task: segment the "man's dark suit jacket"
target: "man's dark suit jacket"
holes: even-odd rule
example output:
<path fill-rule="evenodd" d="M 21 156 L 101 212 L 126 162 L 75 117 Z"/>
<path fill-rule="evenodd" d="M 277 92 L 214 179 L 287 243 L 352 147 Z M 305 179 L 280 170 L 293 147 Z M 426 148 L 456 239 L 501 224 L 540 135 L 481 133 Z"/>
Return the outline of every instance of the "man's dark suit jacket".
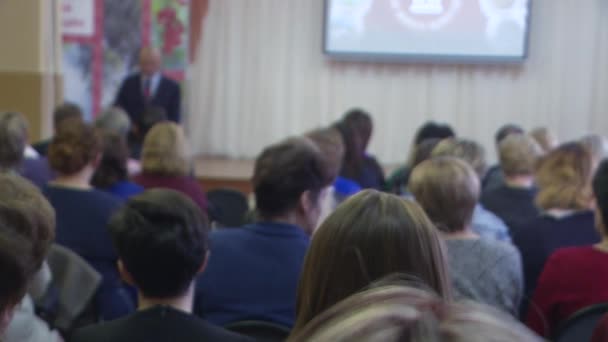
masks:
<path fill-rule="evenodd" d="M 185 342 L 224 341 L 228 342 L 235 341 L 252 341 L 248 338 L 229 332 L 219 327 L 210 324 L 193 315 L 163 306 L 158 306 L 141 311 L 124 318 L 84 328 L 77 331 L 69 341 L 74 342 Z"/>
<path fill-rule="evenodd" d="M 180 85 L 175 81 L 164 76 L 162 76 L 157 88 L 151 100 L 147 102 L 144 96 L 141 75 L 139 72 L 128 77 L 123 81 L 115 100 L 115 105 L 124 109 L 130 117 L 133 123 L 140 124 L 143 111 L 148 106 L 157 106 L 165 109 L 169 120 L 179 123 L 180 119 L 181 101 Z"/>

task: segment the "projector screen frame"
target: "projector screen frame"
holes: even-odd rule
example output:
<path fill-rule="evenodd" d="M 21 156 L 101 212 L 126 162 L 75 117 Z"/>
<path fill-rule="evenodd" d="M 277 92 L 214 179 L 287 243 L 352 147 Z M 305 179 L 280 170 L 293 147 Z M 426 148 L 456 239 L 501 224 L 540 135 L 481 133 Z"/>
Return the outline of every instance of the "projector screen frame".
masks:
<path fill-rule="evenodd" d="M 322 41 L 322 53 L 332 60 L 341 61 L 368 62 L 402 63 L 433 64 L 523 64 L 529 56 L 529 48 L 531 29 L 531 21 L 533 6 L 533 0 L 528 0 L 528 12 L 526 18 L 526 31 L 524 35 L 524 47 L 522 56 L 499 56 L 477 55 L 460 55 L 418 54 L 396 53 L 349 52 L 338 52 L 328 50 L 328 36 L 329 8 L 331 0 L 324 0 L 323 10 Z"/>

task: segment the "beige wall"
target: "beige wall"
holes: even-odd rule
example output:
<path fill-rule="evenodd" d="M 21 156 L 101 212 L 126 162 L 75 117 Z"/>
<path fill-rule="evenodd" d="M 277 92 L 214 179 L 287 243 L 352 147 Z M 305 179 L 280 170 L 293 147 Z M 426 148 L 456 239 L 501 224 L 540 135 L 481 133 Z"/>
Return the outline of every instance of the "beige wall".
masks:
<path fill-rule="evenodd" d="M 61 80 L 59 67 L 60 61 L 60 33 L 58 24 L 59 0 L 1 0 L 0 5 L 0 42 L 2 42 L 2 52 L 0 56 L 0 110 L 10 110 L 22 112 L 29 120 L 31 138 L 35 140 L 50 133 L 50 113 L 57 102 L 61 97 Z"/>

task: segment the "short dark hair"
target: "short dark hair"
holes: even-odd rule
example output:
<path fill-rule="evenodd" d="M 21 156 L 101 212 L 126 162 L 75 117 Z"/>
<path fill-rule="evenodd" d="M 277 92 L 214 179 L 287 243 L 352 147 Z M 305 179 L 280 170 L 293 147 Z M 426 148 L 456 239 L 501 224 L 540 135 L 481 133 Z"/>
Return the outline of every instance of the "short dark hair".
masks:
<path fill-rule="evenodd" d="M 193 201 L 181 193 L 166 189 L 153 189 L 131 198 L 112 218 L 109 224 L 110 233 L 120 259 L 133 278 L 137 287 L 144 296 L 155 298 L 171 298 L 185 293 L 205 261 L 208 248 L 209 223 L 207 217 Z"/>
<path fill-rule="evenodd" d="M 455 137 L 455 133 L 451 126 L 447 124 L 438 123 L 433 121 L 429 121 L 422 125 L 417 131 L 415 135 L 414 141 L 414 145 L 418 145 L 425 140 L 430 139 L 444 139 L 451 138 Z"/>
<path fill-rule="evenodd" d="M 53 121 L 55 129 L 58 130 L 61 126 L 66 120 L 83 120 L 83 114 L 81 109 L 77 104 L 66 102 L 56 107 L 53 113 Z"/>
<path fill-rule="evenodd" d="M 96 187 L 102 189 L 106 189 L 112 186 L 118 182 L 124 181 L 128 179 L 128 169 L 127 165 L 129 157 L 129 152 L 125 136 L 115 133 L 106 133 L 103 137 L 103 155 L 100 163 L 91 181 L 91 184 Z"/>
<path fill-rule="evenodd" d="M 601 215 L 602 220 L 604 223 L 603 229 L 608 229 L 608 159 L 604 159 L 601 163 L 598 168 L 592 182 L 593 191 L 596 201 L 597 207 Z M 604 234 L 608 234 L 605 230 Z"/>
<path fill-rule="evenodd" d="M 331 182 L 331 175 L 327 175 L 323 162 L 323 158 L 318 147 L 307 138 L 290 138 L 280 143 L 267 147 L 256 159 L 252 181 L 256 200 L 257 209 L 261 217 L 267 219 L 279 216 L 296 207 L 301 195 L 306 191 L 310 191 L 316 200 L 321 190 Z"/>
<path fill-rule="evenodd" d="M 53 138 L 49 147 L 48 160 L 52 169 L 62 174 L 70 175 L 80 171 L 89 163 L 95 159 L 101 150 L 101 138 L 99 133 L 91 126 L 80 120 L 68 120 L 63 122 L 61 127 Z"/>
<path fill-rule="evenodd" d="M 497 145 L 508 136 L 512 134 L 523 134 L 524 132 L 523 128 L 515 124 L 505 124 L 499 128 L 495 134 L 495 142 Z"/>

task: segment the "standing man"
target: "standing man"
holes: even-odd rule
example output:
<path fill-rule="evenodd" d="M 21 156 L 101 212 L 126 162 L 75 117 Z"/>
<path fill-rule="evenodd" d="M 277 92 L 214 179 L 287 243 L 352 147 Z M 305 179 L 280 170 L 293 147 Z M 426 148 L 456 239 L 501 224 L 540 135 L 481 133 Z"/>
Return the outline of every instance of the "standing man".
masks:
<path fill-rule="evenodd" d="M 161 64 L 161 59 L 159 53 L 155 50 L 149 47 L 145 47 L 141 49 L 139 57 L 139 72 L 128 76 L 123 82 L 116 97 L 115 105 L 124 109 L 130 117 L 135 128 L 141 126 L 142 116 L 145 110 L 150 107 L 158 107 L 162 108 L 166 111 L 168 119 L 177 123 L 180 121 L 180 110 L 181 94 L 179 84 L 175 81 L 164 76 L 160 70 Z"/>

